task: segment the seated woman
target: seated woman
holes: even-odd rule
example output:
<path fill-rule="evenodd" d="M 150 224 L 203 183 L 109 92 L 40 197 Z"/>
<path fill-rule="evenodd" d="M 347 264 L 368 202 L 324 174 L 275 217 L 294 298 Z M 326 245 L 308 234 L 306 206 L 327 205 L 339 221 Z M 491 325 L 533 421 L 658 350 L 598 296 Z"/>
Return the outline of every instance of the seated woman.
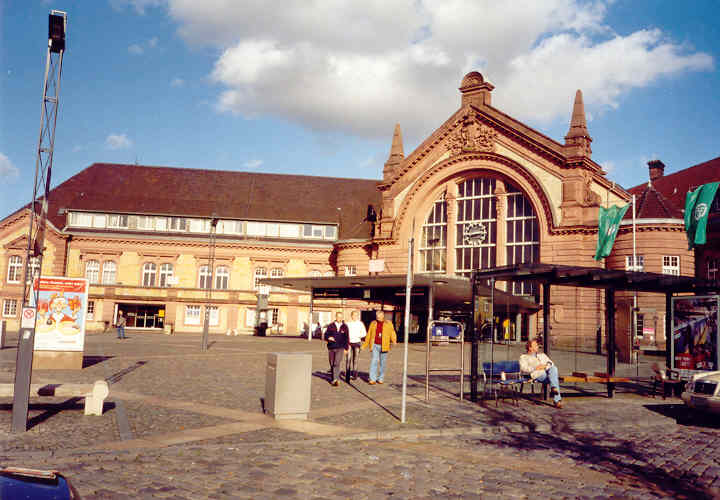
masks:
<path fill-rule="evenodd" d="M 526 375 L 530 376 L 532 380 L 544 383 L 549 382 L 551 389 L 551 393 L 556 408 L 562 408 L 562 398 L 560 394 L 558 369 L 546 354 L 539 352 L 539 347 L 536 340 L 529 340 L 526 345 L 527 353 L 520 356 L 519 362 L 521 372 Z"/>

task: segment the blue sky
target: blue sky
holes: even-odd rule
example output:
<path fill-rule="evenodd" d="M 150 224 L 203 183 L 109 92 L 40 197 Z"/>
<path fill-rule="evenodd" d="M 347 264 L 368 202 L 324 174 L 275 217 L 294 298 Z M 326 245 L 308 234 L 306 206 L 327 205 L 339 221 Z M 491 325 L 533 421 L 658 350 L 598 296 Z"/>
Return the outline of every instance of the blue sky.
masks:
<path fill-rule="evenodd" d="M 54 186 L 96 161 L 380 179 L 395 122 L 402 124 L 406 155 L 459 107 L 458 82 L 467 71 L 478 69 L 495 85 L 493 105 L 561 142 L 567 130 L 575 88 L 583 89 L 593 144 L 593 159 L 609 169 L 609 178 L 628 188 L 647 180 L 647 161 L 656 157 L 666 162 L 666 174 L 720 156 L 720 125 L 719 72 L 720 22 L 716 0 L 676 3 L 669 1 L 603 1 L 549 0 L 529 3 L 459 0 L 344 1 L 307 3 L 287 0 L 283 9 L 267 9 L 268 1 L 120 0 L 71 1 L 0 0 L 0 216 L 5 216 L 29 201 L 32 191 L 47 36 L 47 15 L 51 8 L 68 11 L 68 49 L 65 57 L 55 148 L 53 180 Z"/>

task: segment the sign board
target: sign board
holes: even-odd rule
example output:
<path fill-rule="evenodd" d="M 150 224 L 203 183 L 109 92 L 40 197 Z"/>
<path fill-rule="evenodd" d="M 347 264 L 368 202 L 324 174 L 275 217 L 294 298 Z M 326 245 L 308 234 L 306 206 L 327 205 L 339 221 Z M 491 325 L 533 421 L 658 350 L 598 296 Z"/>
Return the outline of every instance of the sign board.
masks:
<path fill-rule="evenodd" d="M 712 296 L 698 296 L 672 297 L 672 323 L 671 362 L 672 368 L 685 371 L 689 374 L 711 370 L 718 370 L 719 365 L 718 326 L 720 322 L 720 295 Z"/>
<path fill-rule="evenodd" d="M 35 305 L 37 310 L 35 328 L 34 351 L 83 351 L 87 313 L 88 291 L 88 280 L 79 278 L 53 277 L 41 277 L 34 280 L 33 287 L 38 293 L 38 301 Z M 23 308 L 23 322 L 25 319 L 25 312 L 27 308 Z M 31 294 L 32 300 L 35 301 L 35 294 Z"/>
<path fill-rule="evenodd" d="M 369 272 L 371 273 L 373 272 L 380 273 L 385 271 L 385 260 L 383 259 L 370 259 L 369 262 Z"/>
<path fill-rule="evenodd" d="M 21 324 L 21 328 L 32 328 L 35 326 L 36 316 L 36 312 L 35 308 L 29 307 L 23 307 L 22 310 Z"/>

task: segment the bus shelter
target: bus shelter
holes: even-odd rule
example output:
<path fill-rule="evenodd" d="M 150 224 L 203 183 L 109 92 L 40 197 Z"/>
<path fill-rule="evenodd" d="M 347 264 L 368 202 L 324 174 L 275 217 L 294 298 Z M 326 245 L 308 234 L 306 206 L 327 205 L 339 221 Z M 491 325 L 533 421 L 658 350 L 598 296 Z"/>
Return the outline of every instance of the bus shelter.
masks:
<path fill-rule="evenodd" d="M 550 322 L 550 304 L 551 290 L 553 286 L 563 286 L 601 289 L 605 291 L 605 301 L 604 306 L 607 343 L 607 379 L 614 377 L 616 364 L 615 353 L 615 291 L 629 291 L 664 294 L 666 310 L 665 321 L 667 366 L 671 365 L 672 319 L 672 298 L 678 294 L 692 294 L 699 295 L 718 291 L 718 285 L 692 277 L 668 275 L 655 273 L 613 270 L 590 267 L 561 265 L 538 263 L 525 263 L 473 271 L 471 278 L 474 296 L 487 296 L 486 288 L 491 288 L 491 310 L 494 311 L 494 299 L 500 290 L 495 289 L 495 281 L 532 281 L 542 285 L 543 346 L 547 354 L 549 348 Z M 478 365 L 477 360 L 471 360 L 471 400 L 477 401 Z M 472 352 L 477 352 L 477 322 L 474 320 L 473 345 Z M 614 384 L 608 380 L 607 387 L 608 397 L 613 397 Z"/>

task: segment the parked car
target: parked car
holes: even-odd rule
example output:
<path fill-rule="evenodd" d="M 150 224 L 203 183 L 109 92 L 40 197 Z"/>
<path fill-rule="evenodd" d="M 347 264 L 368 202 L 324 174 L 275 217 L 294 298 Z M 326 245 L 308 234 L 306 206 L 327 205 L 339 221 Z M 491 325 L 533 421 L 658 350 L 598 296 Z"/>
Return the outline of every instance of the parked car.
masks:
<path fill-rule="evenodd" d="M 681 397 L 687 407 L 705 412 L 720 413 L 720 396 L 719 392 L 720 386 L 720 371 L 715 371 L 695 374 L 694 374 L 691 381 L 687 384 Z"/>
<path fill-rule="evenodd" d="M 0 499 L 66 500 L 79 500 L 80 496 L 70 482 L 62 475 L 56 471 L 49 471 L 21 468 L 0 468 Z"/>

